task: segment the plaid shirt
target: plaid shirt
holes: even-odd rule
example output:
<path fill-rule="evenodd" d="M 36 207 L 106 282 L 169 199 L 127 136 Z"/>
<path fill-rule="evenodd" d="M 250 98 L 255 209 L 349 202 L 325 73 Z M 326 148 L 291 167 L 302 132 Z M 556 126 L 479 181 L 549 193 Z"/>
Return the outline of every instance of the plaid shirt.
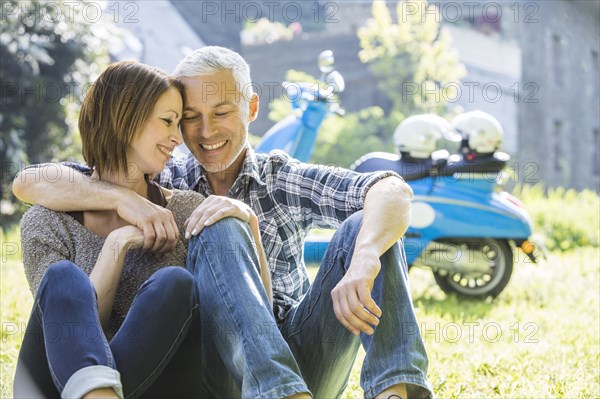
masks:
<path fill-rule="evenodd" d="M 256 154 L 249 147 L 241 171 L 229 192 L 229 197 L 243 201 L 251 207 L 258 217 L 263 245 L 269 260 L 274 298 L 274 309 L 277 320 L 281 322 L 292 307 L 302 300 L 310 285 L 306 267 L 303 260 L 303 244 L 306 235 L 311 228 L 336 228 L 350 215 L 363 208 L 366 193 L 372 185 L 383 178 L 397 175 L 391 172 L 379 172 L 362 174 L 337 167 L 301 163 L 281 151 L 274 151 L 269 154 Z M 209 197 L 212 193 L 204 172 L 192 154 L 185 157 L 171 160 L 158 179 L 161 185 L 168 188 L 191 189 Z"/>

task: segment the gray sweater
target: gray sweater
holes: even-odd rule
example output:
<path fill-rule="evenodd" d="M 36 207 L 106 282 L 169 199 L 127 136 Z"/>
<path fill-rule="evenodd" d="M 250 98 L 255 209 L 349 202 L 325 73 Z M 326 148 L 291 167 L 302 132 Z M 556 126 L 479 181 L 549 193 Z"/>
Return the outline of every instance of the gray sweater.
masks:
<path fill-rule="evenodd" d="M 40 206 L 33 206 L 23 216 L 21 223 L 21 237 L 24 267 L 29 286 L 34 296 L 47 269 L 54 263 L 61 260 L 68 260 L 76 264 L 89 275 L 94 267 L 106 239 L 95 234 L 66 213 L 56 212 Z M 166 208 L 172 211 L 176 223 L 179 229 L 180 237 L 175 250 L 165 259 L 159 260 L 151 253 L 140 250 L 130 250 L 126 256 L 122 274 L 113 305 L 107 337 L 111 339 L 121 326 L 139 288 L 155 271 L 167 266 L 185 266 L 188 242 L 184 237 L 184 222 L 198 205 L 203 201 L 204 197 L 196 192 L 173 190 L 173 194 Z"/>

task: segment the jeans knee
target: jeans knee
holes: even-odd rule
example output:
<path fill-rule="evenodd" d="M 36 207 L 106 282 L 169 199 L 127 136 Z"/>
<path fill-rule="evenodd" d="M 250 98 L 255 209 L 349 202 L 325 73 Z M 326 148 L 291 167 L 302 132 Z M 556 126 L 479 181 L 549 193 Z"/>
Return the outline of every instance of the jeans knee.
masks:
<path fill-rule="evenodd" d="M 73 263 L 66 260 L 62 260 L 51 265 L 46 272 L 39 286 L 38 293 L 43 301 L 50 300 L 56 306 L 66 305 L 68 301 L 75 301 L 89 294 L 93 289 L 88 276 L 83 270 Z"/>
<path fill-rule="evenodd" d="M 156 287 L 155 291 L 164 294 L 169 301 L 175 300 L 176 301 L 181 300 L 185 302 L 190 298 L 196 298 L 197 285 L 193 275 L 187 270 L 182 267 L 174 266 L 170 266 L 161 269 L 154 273 L 147 283 Z"/>
<path fill-rule="evenodd" d="M 194 285 L 194 277 L 184 268 L 177 266 L 168 266 L 157 271 L 153 274 L 152 278 L 156 284 L 161 286 L 161 288 L 169 291 L 170 292 L 174 292 L 178 290 L 189 291 Z"/>
<path fill-rule="evenodd" d="M 361 210 L 356 212 L 346 219 L 340 226 L 337 231 L 345 241 L 352 243 L 355 239 L 359 231 L 363 221 L 363 211 Z"/>
<path fill-rule="evenodd" d="M 43 285 L 54 285 L 52 286 L 61 285 L 78 286 L 89 281 L 87 274 L 80 268 L 72 262 L 65 260 L 61 260 L 51 265 L 46 272 L 39 287 Z"/>
<path fill-rule="evenodd" d="M 201 238 L 204 233 L 204 237 L 210 236 L 213 237 L 217 237 L 221 239 L 225 238 L 229 238 L 229 239 L 238 235 L 246 235 L 249 231 L 248 225 L 244 222 L 237 218 L 233 217 L 227 217 L 218 221 L 211 225 L 205 227 L 203 232 L 200 234 Z"/>

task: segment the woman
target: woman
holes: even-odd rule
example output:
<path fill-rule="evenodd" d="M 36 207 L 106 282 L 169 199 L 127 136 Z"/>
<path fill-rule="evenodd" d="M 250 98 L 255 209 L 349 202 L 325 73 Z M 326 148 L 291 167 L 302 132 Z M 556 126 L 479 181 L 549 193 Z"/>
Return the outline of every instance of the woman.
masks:
<path fill-rule="evenodd" d="M 183 86 L 161 71 L 139 63 L 123 62 L 110 65 L 99 77 L 87 95 L 81 110 L 79 122 L 84 158 L 93 171 L 92 178 L 123 186 L 172 211 L 181 237 L 173 253 L 164 258 L 140 250 L 145 239 L 141 230 L 128 224 L 113 211 L 55 212 L 39 206 L 32 207 L 23 217 L 21 224 L 24 266 L 29 285 L 36 297 L 19 357 L 15 382 L 15 397 L 28 396 L 29 381 L 33 381 L 44 397 L 86 398 L 107 397 L 137 397 L 146 392 L 158 397 L 172 395 L 175 388 L 193 395 L 196 391 L 194 374 L 199 372 L 199 350 L 198 292 L 192 276 L 185 268 L 170 265 L 184 265 L 187 253 L 187 243 L 184 239 L 184 222 L 204 198 L 198 193 L 163 189 L 150 180 L 150 176 L 160 172 L 168 161 L 175 146 L 183 141 L 178 127 L 182 112 Z M 263 251 L 259 248 L 263 280 L 268 275 Z M 252 229 L 255 242 L 259 243 L 257 222 L 254 217 Z"/>

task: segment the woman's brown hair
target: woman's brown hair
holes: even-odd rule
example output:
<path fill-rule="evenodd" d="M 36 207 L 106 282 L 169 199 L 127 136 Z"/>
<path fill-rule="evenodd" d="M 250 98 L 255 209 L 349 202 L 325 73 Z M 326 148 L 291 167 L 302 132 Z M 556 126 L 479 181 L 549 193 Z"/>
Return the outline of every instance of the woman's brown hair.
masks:
<path fill-rule="evenodd" d="M 159 69 L 135 62 L 117 62 L 109 65 L 107 69 L 98 77 L 86 95 L 79 115 L 79 130 L 81 135 L 83 156 L 87 164 L 99 174 L 103 173 L 120 172 L 127 173 L 128 168 L 126 154 L 128 146 L 148 121 L 159 97 L 171 87 L 175 87 L 183 97 L 184 93 L 182 84 Z"/>

